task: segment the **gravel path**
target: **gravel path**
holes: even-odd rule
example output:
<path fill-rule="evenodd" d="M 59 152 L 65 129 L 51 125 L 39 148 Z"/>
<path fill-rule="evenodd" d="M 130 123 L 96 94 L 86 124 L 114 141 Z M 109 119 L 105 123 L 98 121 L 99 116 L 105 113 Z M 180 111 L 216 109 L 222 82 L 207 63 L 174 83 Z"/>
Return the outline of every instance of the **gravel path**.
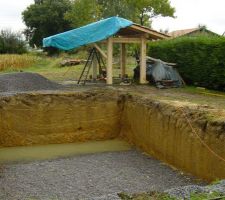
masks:
<path fill-rule="evenodd" d="M 154 190 L 164 191 L 164 190 L 179 186 L 189 185 L 194 183 L 194 179 L 190 177 L 181 175 L 178 171 L 173 170 L 159 161 L 144 155 L 139 152 L 132 150 L 133 151 L 92 154 L 77 156 L 70 158 L 21 164 L 13 164 L 5 165 L 3 171 L 0 175 L 0 199 L 3 200 L 41 200 L 73 200 L 77 199 L 88 200 L 118 200 L 117 193 L 122 192 L 131 193 L 144 192 Z"/>

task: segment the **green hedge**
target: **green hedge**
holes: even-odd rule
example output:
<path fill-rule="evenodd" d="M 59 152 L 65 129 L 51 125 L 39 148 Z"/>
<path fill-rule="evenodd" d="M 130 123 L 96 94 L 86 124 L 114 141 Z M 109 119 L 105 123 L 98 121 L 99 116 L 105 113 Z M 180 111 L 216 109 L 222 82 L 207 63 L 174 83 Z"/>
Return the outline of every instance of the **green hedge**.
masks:
<path fill-rule="evenodd" d="M 154 42 L 149 43 L 148 48 L 148 54 L 153 57 L 158 58 L 165 61 L 177 63 L 177 68 L 183 78 L 187 84 L 205 87 L 211 89 L 221 90 L 225 91 L 225 37 L 186 37 L 177 39 Z"/>

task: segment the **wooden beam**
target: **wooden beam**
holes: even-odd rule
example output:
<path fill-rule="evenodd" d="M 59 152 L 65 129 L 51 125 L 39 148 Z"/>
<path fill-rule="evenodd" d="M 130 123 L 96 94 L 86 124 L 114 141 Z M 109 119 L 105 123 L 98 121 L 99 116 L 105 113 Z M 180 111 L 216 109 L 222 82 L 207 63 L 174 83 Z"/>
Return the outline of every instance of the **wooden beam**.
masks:
<path fill-rule="evenodd" d="M 118 38 L 113 38 L 113 43 L 141 43 L 141 38 L 125 38 L 122 37 Z"/>
<path fill-rule="evenodd" d="M 146 33 L 150 35 L 150 38 L 155 39 L 165 39 L 170 38 L 170 36 L 163 33 L 158 32 L 147 27 L 142 26 L 137 24 L 135 24 L 129 27 L 129 28 L 140 31 L 141 32 Z"/>
<path fill-rule="evenodd" d="M 172 66 L 176 66 L 177 64 L 175 63 L 171 63 L 165 62 L 161 60 L 162 63 L 168 65 Z M 159 59 L 156 59 L 152 57 L 146 56 L 147 59 L 153 61 L 159 61 Z"/>
<path fill-rule="evenodd" d="M 147 44 L 146 44 L 147 42 L 145 37 L 142 37 L 141 40 L 141 48 L 140 63 L 140 84 L 145 84 L 146 82 L 146 48 Z"/>
<path fill-rule="evenodd" d="M 103 50 L 95 43 L 94 42 L 94 46 L 105 59 L 107 59 L 107 56 Z"/>
<path fill-rule="evenodd" d="M 120 60 L 121 68 L 121 77 L 123 78 L 126 72 L 126 53 L 127 55 L 126 50 L 126 44 L 124 43 L 122 44 L 121 45 L 121 56 Z"/>
<path fill-rule="evenodd" d="M 109 39 L 108 37 L 107 44 L 107 84 L 110 85 L 113 83 L 112 71 L 113 65 L 113 39 L 111 36 Z"/>

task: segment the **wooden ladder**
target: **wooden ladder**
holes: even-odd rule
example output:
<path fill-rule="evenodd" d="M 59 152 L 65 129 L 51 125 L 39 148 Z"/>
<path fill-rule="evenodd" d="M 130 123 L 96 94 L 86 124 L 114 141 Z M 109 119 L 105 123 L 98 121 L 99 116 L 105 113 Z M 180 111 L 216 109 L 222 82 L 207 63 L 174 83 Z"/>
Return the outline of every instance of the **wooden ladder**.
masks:
<path fill-rule="evenodd" d="M 104 75 L 104 71 L 103 69 L 105 68 L 105 64 L 102 57 L 101 56 L 98 52 L 96 48 L 92 48 L 90 52 L 87 60 L 80 76 L 77 84 L 81 84 L 85 85 L 88 77 L 88 75 L 92 66 L 93 62 L 93 61 L 95 58 L 96 57 L 99 67 L 99 73 Z"/>

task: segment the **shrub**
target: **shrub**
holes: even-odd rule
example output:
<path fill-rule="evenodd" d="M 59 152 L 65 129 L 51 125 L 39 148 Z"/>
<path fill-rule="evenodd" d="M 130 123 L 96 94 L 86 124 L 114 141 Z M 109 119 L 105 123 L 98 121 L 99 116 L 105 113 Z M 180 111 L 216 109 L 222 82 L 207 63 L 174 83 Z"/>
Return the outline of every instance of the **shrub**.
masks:
<path fill-rule="evenodd" d="M 22 37 L 22 34 L 18 33 L 15 33 L 9 30 L 1 30 L 0 33 L 0 54 L 20 54 L 25 53 L 27 52 L 26 45 L 26 44 Z"/>
<path fill-rule="evenodd" d="M 153 57 L 158 58 L 165 61 L 177 63 L 177 68 L 181 75 L 188 84 L 219 90 L 225 90 L 225 37 L 198 37 L 187 37 L 170 40 L 168 40 L 150 43 L 148 49 L 148 54 Z"/>

